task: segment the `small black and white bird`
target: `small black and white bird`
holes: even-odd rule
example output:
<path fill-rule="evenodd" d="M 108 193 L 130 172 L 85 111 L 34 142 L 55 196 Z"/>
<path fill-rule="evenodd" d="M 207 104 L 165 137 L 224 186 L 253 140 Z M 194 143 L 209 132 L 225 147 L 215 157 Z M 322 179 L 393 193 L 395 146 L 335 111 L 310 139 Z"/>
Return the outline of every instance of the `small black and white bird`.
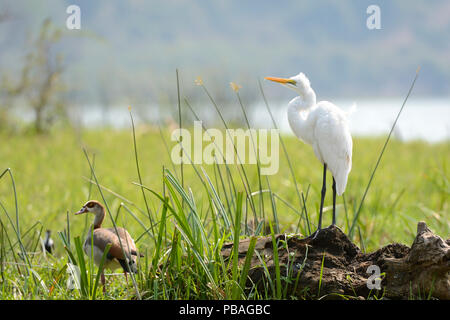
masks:
<path fill-rule="evenodd" d="M 51 233 L 51 230 L 46 230 L 46 237 L 44 241 L 44 245 L 45 249 L 48 253 L 52 254 L 54 247 L 54 242 L 52 238 L 50 237 Z"/>

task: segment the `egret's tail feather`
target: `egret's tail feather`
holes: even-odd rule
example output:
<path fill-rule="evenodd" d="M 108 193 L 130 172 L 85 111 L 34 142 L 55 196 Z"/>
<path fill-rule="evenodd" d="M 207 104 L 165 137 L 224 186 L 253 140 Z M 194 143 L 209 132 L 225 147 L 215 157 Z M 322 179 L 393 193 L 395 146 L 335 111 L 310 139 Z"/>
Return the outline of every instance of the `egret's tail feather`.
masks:
<path fill-rule="evenodd" d="M 349 116 L 356 112 L 357 110 L 357 103 L 355 102 L 354 101 L 350 108 L 346 111 L 347 116 Z"/>
<path fill-rule="evenodd" d="M 338 196 L 341 196 L 344 192 L 345 191 L 348 178 L 348 175 L 346 174 L 341 174 L 343 175 L 338 175 L 335 177 L 336 185 L 336 192 Z"/>

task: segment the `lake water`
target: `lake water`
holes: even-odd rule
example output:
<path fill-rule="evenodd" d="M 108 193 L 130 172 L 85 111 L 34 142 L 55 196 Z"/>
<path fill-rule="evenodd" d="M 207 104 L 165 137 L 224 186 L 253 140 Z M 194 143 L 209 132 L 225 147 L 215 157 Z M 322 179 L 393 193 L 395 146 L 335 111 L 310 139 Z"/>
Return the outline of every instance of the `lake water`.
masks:
<path fill-rule="evenodd" d="M 407 102 L 400 116 L 393 133 L 396 138 L 403 140 L 411 140 L 420 139 L 432 142 L 446 141 L 450 139 L 450 98 L 446 99 L 414 99 L 410 98 Z M 335 104 L 344 110 L 350 110 L 354 102 L 356 107 L 353 113 L 349 116 L 350 124 L 350 129 L 353 136 L 374 136 L 388 134 L 403 103 L 403 99 L 347 101 L 347 100 L 336 101 Z M 290 132 L 286 111 L 287 109 L 287 101 L 285 107 L 274 110 L 274 116 L 283 132 Z M 258 125 L 268 122 L 270 118 L 263 115 L 253 115 L 253 119 L 258 119 Z"/>
<path fill-rule="evenodd" d="M 407 141 L 419 139 L 431 142 L 450 141 L 450 98 L 428 99 L 410 98 L 407 102 L 397 123 L 394 135 L 398 139 Z M 350 116 L 350 128 L 353 136 L 379 136 L 389 132 L 402 105 L 403 98 L 397 99 L 382 99 L 353 101 L 347 100 L 338 100 L 333 103 L 345 110 L 350 110 L 353 104 L 356 103 L 356 108 Z M 81 114 L 81 122 L 87 126 L 97 125 L 102 122 L 117 127 L 130 127 L 130 121 L 127 106 L 110 109 L 107 113 L 101 113 L 100 108 L 86 107 Z M 278 103 L 269 102 L 277 124 L 283 133 L 292 134 L 287 119 L 287 105 L 289 100 L 287 98 L 286 102 Z M 272 128 L 272 123 L 264 105 L 254 105 L 250 117 L 251 124 L 258 128 Z M 154 114 L 148 114 L 148 118 L 155 118 L 154 108 L 148 108 Z M 138 112 L 134 112 L 136 118 L 143 113 L 142 109 Z M 216 117 L 216 114 L 203 114 L 203 116 Z"/>

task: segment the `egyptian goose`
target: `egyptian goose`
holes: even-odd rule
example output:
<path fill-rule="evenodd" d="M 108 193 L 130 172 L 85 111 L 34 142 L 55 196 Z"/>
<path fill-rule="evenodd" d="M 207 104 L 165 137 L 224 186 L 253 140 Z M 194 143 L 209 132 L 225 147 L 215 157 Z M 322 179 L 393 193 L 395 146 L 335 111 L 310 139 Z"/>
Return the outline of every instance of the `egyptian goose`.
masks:
<path fill-rule="evenodd" d="M 98 266 L 100 263 L 107 244 L 111 244 L 104 266 L 104 268 L 109 268 L 113 270 L 122 267 L 126 277 L 126 272 L 137 273 L 136 258 L 138 254 L 134 241 L 125 228 L 117 227 L 117 234 L 115 228 L 100 228 L 105 216 L 105 209 L 102 204 L 95 200 L 90 200 L 77 212 L 74 214 L 77 215 L 89 212 L 95 214 L 94 222 L 88 233 L 83 246 L 84 252 L 90 257 L 92 253 L 91 250 L 91 243 L 93 243 L 93 255 L 94 261 Z M 105 291 L 105 279 L 103 270 L 101 270 L 101 281 L 103 285 L 103 291 Z"/>

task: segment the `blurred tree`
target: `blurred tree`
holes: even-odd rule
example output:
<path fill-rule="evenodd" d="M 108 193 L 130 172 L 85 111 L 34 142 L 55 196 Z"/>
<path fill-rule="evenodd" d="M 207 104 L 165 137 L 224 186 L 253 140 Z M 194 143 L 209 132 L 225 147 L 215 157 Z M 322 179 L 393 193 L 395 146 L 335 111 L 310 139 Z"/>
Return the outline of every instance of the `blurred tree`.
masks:
<path fill-rule="evenodd" d="M 61 35 L 61 30 L 52 28 L 51 20 L 47 18 L 42 24 L 39 35 L 30 47 L 30 50 L 25 57 L 25 61 L 22 68 L 20 78 L 14 85 L 12 80 L 6 75 L 2 76 L 1 91 L 3 99 L 0 109 L 0 120 L 3 124 L 8 122 L 9 111 L 14 104 L 14 101 L 21 98 L 25 100 L 27 107 L 31 108 L 34 118 L 33 125 L 36 132 L 40 133 L 48 129 L 55 119 L 67 115 L 67 105 L 64 95 L 65 88 L 61 78 L 64 69 L 62 56 L 54 54 L 52 48 L 60 41 Z"/>
<path fill-rule="evenodd" d="M 31 51 L 27 58 L 24 68 L 29 70 L 27 74 L 29 75 L 28 84 L 25 94 L 28 98 L 29 104 L 34 113 L 34 127 L 37 133 L 44 131 L 57 117 L 66 115 L 66 105 L 63 94 L 64 86 L 62 82 L 61 75 L 64 70 L 63 63 L 63 59 L 61 55 L 53 55 L 51 49 L 61 39 L 61 31 L 58 29 L 53 30 L 50 20 L 46 19 L 43 23 L 41 28 L 39 37 L 37 38 Z"/>
<path fill-rule="evenodd" d="M 22 85 L 14 86 L 11 85 L 9 79 L 3 74 L 0 87 L 0 94 L 2 98 L 0 101 L 0 130 L 5 129 L 3 128 L 9 127 L 9 109 L 11 105 L 11 97 L 14 96 L 23 91 Z M 11 16 L 7 7 L 0 15 L 0 24 L 10 19 Z M 22 72 L 22 79 L 24 78 L 24 74 Z M 24 72 L 27 72 L 26 69 L 23 69 Z M 23 81 L 19 82 L 23 84 Z"/>
<path fill-rule="evenodd" d="M 6 75 L 3 75 L 0 90 L 2 98 L 0 105 L 0 129 L 4 129 L 8 127 L 12 126 L 10 115 L 10 109 L 12 108 L 14 99 L 23 94 L 25 89 L 28 85 L 28 80 L 29 66 L 25 65 L 22 69 L 21 75 L 20 79 L 17 84 L 12 84 L 13 81 Z"/>

